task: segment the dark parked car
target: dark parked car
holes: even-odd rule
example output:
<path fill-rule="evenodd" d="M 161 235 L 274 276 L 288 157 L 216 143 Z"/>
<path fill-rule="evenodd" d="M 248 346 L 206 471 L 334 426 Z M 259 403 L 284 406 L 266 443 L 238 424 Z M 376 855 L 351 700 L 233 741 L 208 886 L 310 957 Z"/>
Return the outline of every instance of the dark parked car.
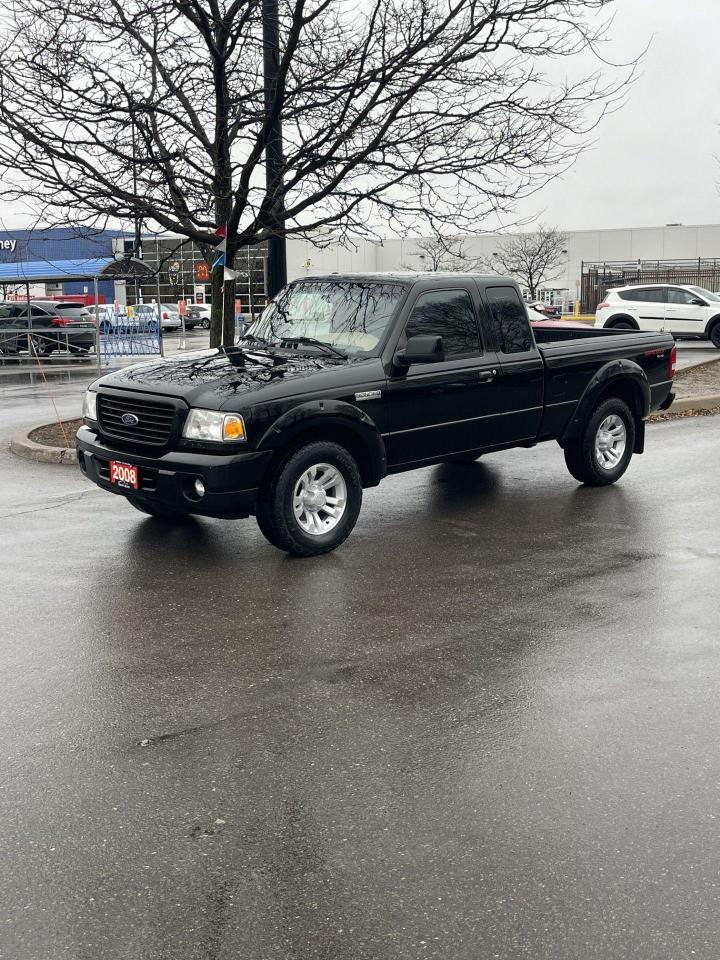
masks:
<path fill-rule="evenodd" d="M 195 324 L 204 329 L 210 329 L 211 307 L 209 304 L 188 304 L 188 314 Z"/>
<path fill-rule="evenodd" d="M 40 357 L 49 356 L 52 352 L 68 350 L 74 354 L 84 354 L 94 347 L 95 339 L 95 321 L 87 307 L 78 304 L 49 301 L 0 302 L 0 351 L 5 355 L 14 355 L 21 351 L 27 351 Z"/>
<path fill-rule="evenodd" d="M 97 380 L 85 394 L 84 423 L 77 435 L 78 462 L 87 476 L 103 489 L 125 496 L 136 509 L 171 522 L 193 514 L 224 518 L 256 515 L 261 531 L 272 544 L 291 553 L 305 556 L 327 552 L 342 543 L 356 524 L 364 489 L 377 485 L 385 476 L 444 461 L 472 461 L 488 452 L 553 440 L 561 445 L 570 474 L 591 487 L 615 483 L 644 446 L 646 414 L 671 405 L 675 360 L 675 342 L 670 334 L 606 331 L 579 325 L 531 325 L 517 285 L 504 278 L 439 273 L 427 276 L 361 275 L 300 280 L 283 289 L 237 346 L 123 369 Z"/>

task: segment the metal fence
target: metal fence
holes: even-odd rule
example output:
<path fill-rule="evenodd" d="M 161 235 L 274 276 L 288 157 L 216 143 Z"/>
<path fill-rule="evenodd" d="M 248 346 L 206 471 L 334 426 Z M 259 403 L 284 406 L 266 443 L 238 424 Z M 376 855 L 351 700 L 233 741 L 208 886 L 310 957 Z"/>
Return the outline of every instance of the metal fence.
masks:
<path fill-rule="evenodd" d="M 0 327 L 0 366 L 11 370 L 30 366 L 35 367 L 39 361 L 61 366 L 86 365 L 98 360 L 99 336 L 97 327 L 93 323 L 64 326 L 60 327 L 34 324 L 25 326 L 6 325 Z"/>
<path fill-rule="evenodd" d="M 162 340 L 160 330 L 161 322 L 157 304 L 138 304 L 128 309 L 124 307 L 104 306 L 97 308 L 97 318 L 99 334 L 99 346 L 103 364 L 107 365 L 113 358 L 156 355 L 162 355 Z"/>
<path fill-rule="evenodd" d="M 612 288 L 629 285 L 657 283 L 673 283 L 683 285 L 694 285 L 706 288 L 714 292 L 720 290 L 720 259 L 699 258 L 690 260 L 644 260 L 628 261 L 586 262 L 582 263 L 581 286 L 581 308 L 583 313 L 594 313 L 608 291 Z"/>
<path fill-rule="evenodd" d="M 8 371 L 37 366 L 39 361 L 54 368 L 95 365 L 99 368 L 111 366 L 116 359 L 162 355 L 163 348 L 160 326 L 161 321 L 157 305 L 153 303 L 129 308 L 101 305 L 90 308 L 94 318 L 78 322 L 63 322 L 56 325 L 34 316 L 23 318 L 19 323 L 11 321 L 0 326 L 0 366 Z"/>

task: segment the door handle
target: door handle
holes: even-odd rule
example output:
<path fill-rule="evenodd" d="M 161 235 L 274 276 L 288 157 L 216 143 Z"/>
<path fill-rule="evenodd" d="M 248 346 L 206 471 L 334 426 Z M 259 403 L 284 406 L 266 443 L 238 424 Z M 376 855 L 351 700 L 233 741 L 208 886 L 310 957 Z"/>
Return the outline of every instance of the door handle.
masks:
<path fill-rule="evenodd" d="M 491 370 L 485 370 L 479 371 L 478 377 L 479 381 L 484 383 L 491 382 L 494 378 L 497 372 L 496 368 Z"/>

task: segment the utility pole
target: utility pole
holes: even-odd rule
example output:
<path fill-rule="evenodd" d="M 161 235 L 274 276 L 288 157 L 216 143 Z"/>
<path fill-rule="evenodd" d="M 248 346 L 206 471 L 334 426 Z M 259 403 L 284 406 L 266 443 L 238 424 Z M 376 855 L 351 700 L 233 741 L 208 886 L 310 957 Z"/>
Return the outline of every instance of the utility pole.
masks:
<path fill-rule="evenodd" d="M 132 159 L 133 196 L 137 199 L 138 191 L 137 156 L 135 115 L 133 111 L 131 115 Z M 136 203 L 134 217 L 134 231 L 133 248 L 132 257 L 142 259 L 142 222 L 137 212 L 137 201 Z M 139 302 L 139 283 L 136 278 L 134 285 L 134 299 L 136 306 Z"/>
<path fill-rule="evenodd" d="M 273 232 L 268 241 L 267 282 L 267 298 L 272 297 L 287 283 L 286 241 L 281 232 L 283 225 L 284 189 L 283 184 L 284 164 L 281 114 L 279 109 L 274 117 L 270 117 L 276 95 L 280 56 L 279 49 L 279 23 L 278 0 L 262 0 L 263 41 L 264 49 L 264 87 L 266 116 L 270 119 L 265 155 L 266 163 L 266 186 L 271 199 L 270 214 L 270 225 Z"/>

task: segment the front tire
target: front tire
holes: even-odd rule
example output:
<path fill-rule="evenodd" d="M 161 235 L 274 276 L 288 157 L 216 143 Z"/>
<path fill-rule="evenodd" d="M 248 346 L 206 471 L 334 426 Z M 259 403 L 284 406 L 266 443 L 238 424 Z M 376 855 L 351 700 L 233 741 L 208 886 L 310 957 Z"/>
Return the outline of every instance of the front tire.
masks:
<path fill-rule="evenodd" d="M 261 532 L 273 546 L 295 556 L 308 557 L 330 552 L 344 542 L 354 528 L 362 503 L 362 482 L 357 463 L 347 450 L 338 443 L 319 441 L 292 451 L 279 462 L 258 498 L 256 516 Z"/>
<path fill-rule="evenodd" d="M 178 510 L 164 505 L 147 500 L 141 497 L 127 497 L 128 502 L 137 510 L 147 515 L 169 522 L 181 522 L 187 519 L 189 515 L 187 512 Z"/>
<path fill-rule="evenodd" d="M 714 324 L 709 333 L 709 337 L 710 341 L 715 348 L 720 349 L 720 320 Z"/>
<path fill-rule="evenodd" d="M 614 483 L 625 473 L 632 457 L 635 440 L 635 422 L 631 411 L 627 404 L 618 398 L 610 398 L 601 402 L 590 415 L 579 437 L 564 448 L 565 462 L 572 476 L 581 483 L 592 486 L 601 486 Z"/>

